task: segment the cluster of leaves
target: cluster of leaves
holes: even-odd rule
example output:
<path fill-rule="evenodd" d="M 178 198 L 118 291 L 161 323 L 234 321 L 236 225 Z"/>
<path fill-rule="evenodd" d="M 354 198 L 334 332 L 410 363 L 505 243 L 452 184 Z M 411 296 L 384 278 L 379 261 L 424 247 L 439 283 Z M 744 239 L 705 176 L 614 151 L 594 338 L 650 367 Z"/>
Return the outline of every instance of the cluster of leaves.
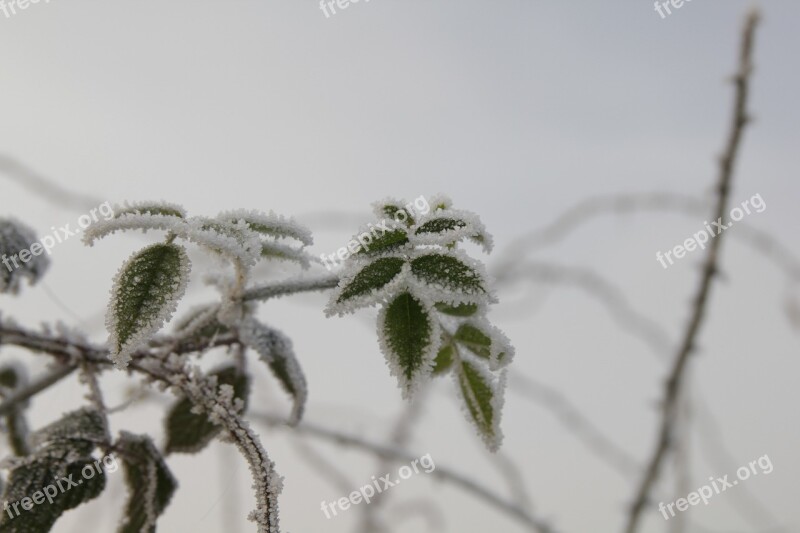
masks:
<path fill-rule="evenodd" d="M 10 505 L 0 517 L 0 533 L 39 533 L 50 530 L 63 513 L 99 496 L 106 487 L 106 475 L 118 468 L 117 459 L 112 453 L 98 460 L 94 455 L 99 448 L 112 450 L 121 457 L 129 492 L 124 518 L 117 533 L 154 533 L 156 519 L 166 506 L 178 485 L 150 438 L 123 432 L 113 445 L 109 445 L 109 434 L 105 416 L 94 408 L 84 408 L 66 414 L 60 419 L 32 434 L 23 436 L 28 453 L 10 460 L 8 481 L 3 491 L 2 499 Z M 10 376 L 6 368 L 1 373 L 4 379 Z"/>
<path fill-rule="evenodd" d="M 220 417 L 246 410 L 252 381 L 246 370 L 246 350 L 254 351 L 293 400 L 289 423 L 300 421 L 308 394 L 306 381 L 289 337 L 256 319 L 256 298 L 246 296 L 253 266 L 265 259 L 288 260 L 308 269 L 311 259 L 304 248 L 312 243 L 311 232 L 288 218 L 252 211 L 226 211 L 214 217 L 189 217 L 182 207 L 169 203 L 149 202 L 114 207 L 114 217 L 94 223 L 83 233 L 86 245 L 121 230 L 164 231 L 164 241 L 152 244 L 131 255 L 115 276 L 107 314 L 109 357 L 119 369 L 128 368 L 133 362 L 147 374 L 150 354 L 158 358 L 186 388 L 167 413 L 165 453 L 192 453 L 203 449 L 232 419 Z M 468 415 L 491 451 L 499 447 L 502 437 L 499 427 L 506 367 L 514 353 L 506 337 L 485 318 L 490 304 L 495 302 L 484 267 L 458 247 L 467 238 L 490 252 L 493 241 L 475 214 L 453 209 L 448 198 L 436 198 L 424 213 L 411 212 L 411 204 L 389 201 L 376 204 L 376 216 L 398 221 L 390 230 L 382 223 L 383 233 L 348 259 L 325 312 L 330 316 L 377 304 L 381 306 L 378 322 L 379 345 L 406 398 L 431 376 L 453 375 Z M 148 437 L 124 432 L 112 444 L 105 414 L 91 407 L 72 412 L 50 425 L 30 435 L 24 415 L 25 401 L 6 411 L 1 421 L 16 456 L 4 465 L 10 472 L 2 496 L 10 503 L 39 495 L 56 479 L 74 478 L 82 481 L 59 493 L 52 503 L 24 510 L 24 520 L 2 514 L 0 533 L 24 533 L 48 531 L 62 513 L 98 496 L 105 488 L 105 475 L 92 454 L 112 450 L 122 458 L 130 494 L 120 533 L 153 532 L 177 485 L 158 449 Z M 221 302 L 195 308 L 176 321 L 173 334 L 155 340 L 155 336 L 174 313 L 187 287 L 191 268 L 187 250 L 179 241 L 190 242 L 232 264 L 232 276 L 213 279 L 222 294 Z M 216 345 L 236 346 L 237 357 L 204 374 L 188 366 L 186 357 L 169 358 L 170 353 L 201 354 Z M 36 237 L 30 229 L 15 221 L 0 219 L 0 254 L 14 255 L 30 247 Z M 49 266 L 45 256 L 7 273 L 0 269 L 0 292 L 17 293 L 24 277 L 34 284 Z M 0 367 L 0 396 L 7 397 L 28 383 L 25 371 L 17 366 Z M 265 480 L 279 490 L 279 477 Z M 98 470 L 90 478 L 82 475 L 86 468 Z"/>
<path fill-rule="evenodd" d="M 183 208 L 173 204 L 150 202 L 115 207 L 113 219 L 99 221 L 88 228 L 84 235 L 84 242 L 90 245 L 100 238 L 121 230 L 160 230 L 168 232 L 166 242 L 151 245 L 134 254 L 122 267 L 115 278 L 107 318 L 111 356 L 118 367 L 125 368 L 134 352 L 145 344 L 173 314 L 185 290 L 191 267 L 185 248 L 173 241 L 179 239 L 192 242 L 228 260 L 235 266 L 237 273 L 234 288 L 243 289 L 249 270 L 261 259 L 280 259 L 298 262 L 308 268 L 310 260 L 303 247 L 312 243 L 310 232 L 293 221 L 276 215 L 244 210 L 224 212 L 213 218 L 203 217 L 188 217 Z M 299 242 L 301 246 L 291 246 L 278 241 L 291 237 Z"/>
<path fill-rule="evenodd" d="M 342 315 L 366 306 L 379 305 L 378 338 L 392 375 L 396 376 L 404 396 L 409 398 L 430 376 L 452 373 L 464 402 L 466 415 L 474 424 L 490 450 L 497 450 L 503 437 L 499 427 L 505 383 L 504 368 L 513 358 L 513 349 L 504 334 L 486 320 L 487 307 L 496 300 L 489 288 L 489 281 L 483 266 L 457 247 L 466 238 L 480 244 L 487 253 L 491 250 L 491 238 L 475 214 L 452 208 L 450 200 L 442 197 L 431 200 L 427 213 L 414 214 L 401 202 L 392 200 L 375 204 L 375 215 L 380 218 L 390 216 L 404 221 L 374 240 L 368 248 L 350 256 L 344 266 L 339 284 L 331 297 L 326 310 L 327 315 Z M 395 217 L 399 210 L 407 211 L 404 217 Z"/>

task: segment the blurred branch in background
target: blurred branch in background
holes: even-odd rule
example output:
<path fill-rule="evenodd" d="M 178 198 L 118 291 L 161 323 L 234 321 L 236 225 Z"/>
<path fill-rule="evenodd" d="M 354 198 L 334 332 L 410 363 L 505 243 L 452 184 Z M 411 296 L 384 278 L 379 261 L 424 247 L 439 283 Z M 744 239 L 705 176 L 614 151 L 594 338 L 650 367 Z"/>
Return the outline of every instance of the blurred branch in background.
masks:
<path fill-rule="evenodd" d="M 665 386 L 661 422 L 655 447 L 633 501 L 624 531 L 633 533 L 639 530 L 643 510 L 650 502 L 650 496 L 660 476 L 662 465 L 673 444 L 674 426 L 680 404 L 680 399 L 689 357 L 694 351 L 709 299 L 713 280 L 719 270 L 719 253 L 723 235 L 719 234 L 711 242 L 707 250 L 700 283 L 694 299 L 690 318 Z M 744 128 L 750 119 L 747 109 L 747 101 L 750 76 L 752 72 L 752 53 L 754 34 L 759 18 L 758 11 L 752 11 L 747 18 L 743 33 L 738 72 L 734 79 L 736 91 L 733 119 L 725 151 L 720 162 L 720 171 L 717 187 L 717 201 L 712 220 L 717 220 L 726 216 L 733 172 Z"/>

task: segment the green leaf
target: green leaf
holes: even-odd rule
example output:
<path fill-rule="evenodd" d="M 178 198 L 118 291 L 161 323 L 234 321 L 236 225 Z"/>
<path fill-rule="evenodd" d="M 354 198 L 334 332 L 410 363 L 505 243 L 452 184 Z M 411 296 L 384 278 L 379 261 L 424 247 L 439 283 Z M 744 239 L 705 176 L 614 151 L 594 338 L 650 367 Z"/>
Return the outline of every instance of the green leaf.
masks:
<path fill-rule="evenodd" d="M 390 366 L 393 375 L 398 377 L 405 396 L 411 396 L 420 381 L 429 375 L 434 357 L 440 343 L 438 324 L 432 317 L 428 309 L 417 299 L 407 291 L 394 298 L 383 310 L 379 323 L 381 344 Z"/>
<path fill-rule="evenodd" d="M 462 324 L 455 333 L 454 338 L 473 353 L 487 360 L 491 357 L 491 338 L 478 328 L 471 324 Z"/>
<path fill-rule="evenodd" d="M 402 270 L 405 260 L 401 258 L 389 257 L 384 258 L 380 258 L 365 266 L 343 289 L 337 300 L 337 303 L 342 303 L 355 298 L 368 295 L 383 288 L 398 276 Z"/>
<path fill-rule="evenodd" d="M 279 331 L 266 326 L 249 316 L 242 324 L 239 330 L 239 336 L 241 341 L 259 354 L 260 358 L 267 363 L 270 369 L 286 391 L 293 397 L 294 405 L 289 422 L 291 426 L 299 422 L 302 417 L 307 397 L 307 387 L 305 377 L 294 352 L 291 339 Z"/>
<path fill-rule="evenodd" d="M 123 459 L 125 478 L 129 491 L 129 496 L 124 518 L 117 533 L 156 533 L 156 519 L 163 513 L 176 489 L 178 484 L 149 436 L 138 436 L 123 431 L 117 444 Z"/>
<path fill-rule="evenodd" d="M 441 302 L 435 304 L 435 308 L 440 312 L 451 316 L 462 317 L 468 317 L 474 315 L 479 308 L 477 304 L 459 304 L 454 306 Z"/>
<path fill-rule="evenodd" d="M 190 263 L 184 247 L 174 244 L 158 243 L 147 247 L 133 255 L 123 266 L 116 277 L 109 309 L 107 321 L 110 334 L 109 344 L 111 357 L 118 367 L 125 368 L 133 352 L 145 344 L 153 334 L 157 332 L 176 309 L 178 301 L 184 293 L 190 268 Z"/>
<path fill-rule="evenodd" d="M 249 229 L 265 237 L 278 238 L 292 238 L 306 245 L 310 245 L 314 242 L 309 230 L 294 221 L 275 214 L 267 214 L 255 211 L 236 210 L 236 211 L 220 213 L 218 219 L 235 224 L 240 220 L 244 221 Z"/>
<path fill-rule="evenodd" d="M 409 242 L 407 232 L 403 229 L 395 229 L 386 232 L 372 240 L 368 247 L 368 250 L 362 247 L 353 255 L 357 256 L 366 255 L 374 255 L 395 250 L 403 246 Z"/>
<path fill-rule="evenodd" d="M 414 233 L 418 235 L 430 233 L 441 233 L 462 228 L 467 226 L 467 222 L 457 219 L 446 217 L 441 217 L 439 218 L 435 218 L 428 221 L 421 225 Z"/>
<path fill-rule="evenodd" d="M 105 487 L 106 479 L 102 468 L 98 474 L 92 457 L 86 457 L 67 463 L 64 458 L 46 455 L 41 457 L 35 457 L 11 470 L 2 499 L 10 505 L 0 516 L 0 533 L 40 533 L 49 531 L 64 512 L 97 497 Z M 77 486 L 66 481 L 71 479 Z M 23 508 L 23 502 L 28 509 Z"/>
<path fill-rule="evenodd" d="M 467 265 L 459 258 L 449 255 L 434 253 L 418 257 L 411 262 L 411 271 L 419 280 L 429 285 L 443 287 L 445 291 L 470 295 L 486 292 L 483 277 L 472 267 Z"/>
<path fill-rule="evenodd" d="M 395 205 L 383 205 L 382 210 L 383 214 L 395 220 L 399 211 L 405 211 L 405 223 L 408 227 L 415 225 L 415 220 L 408 211 L 402 207 Z"/>
<path fill-rule="evenodd" d="M 290 426 L 298 423 L 302 417 L 305 405 L 307 390 L 305 379 L 297 364 L 297 361 L 293 353 L 291 354 L 278 350 L 273 350 L 272 357 L 267 363 L 273 374 L 279 381 L 287 392 L 294 398 L 295 405 L 290 422 Z"/>
<path fill-rule="evenodd" d="M 58 420 L 33 433 L 32 442 L 37 449 L 46 446 L 56 446 L 68 448 L 72 446 L 81 446 L 83 455 L 87 455 L 98 445 L 108 441 L 108 429 L 105 417 L 97 409 L 85 407 L 68 413 Z"/>
<path fill-rule="evenodd" d="M 194 405 L 189 399 L 184 397 L 174 404 L 169 413 L 166 420 L 166 430 L 167 442 L 165 448 L 166 453 L 192 453 L 202 450 L 217 434 L 221 428 L 212 422 L 206 413 L 196 413 L 192 412 Z M 210 376 L 216 376 L 218 385 L 229 385 L 233 387 L 234 397 L 242 400 L 246 406 L 250 387 L 250 381 L 247 375 L 239 372 L 235 365 L 229 365 L 211 372 Z"/>
<path fill-rule="evenodd" d="M 469 417 L 477 428 L 479 433 L 491 451 L 496 451 L 499 447 L 502 437 L 499 427 L 500 408 L 502 404 L 501 387 L 492 383 L 491 377 L 487 371 L 482 371 L 475 363 L 461 359 L 457 378 L 460 390 L 466 405 Z"/>
<path fill-rule="evenodd" d="M 508 340 L 502 332 L 484 320 L 475 320 L 461 324 L 453 337 L 457 343 L 479 357 L 488 361 L 491 370 L 495 370 L 509 363 L 514 354 L 514 348 L 510 345 Z"/>
<path fill-rule="evenodd" d="M 451 344 L 445 344 L 439 351 L 434 362 L 433 374 L 438 376 L 448 371 L 452 366 L 454 358 L 455 347 Z"/>
<path fill-rule="evenodd" d="M 273 242 L 262 242 L 261 257 L 265 259 L 273 259 L 296 262 L 304 268 L 308 268 L 310 265 L 309 255 L 301 249 Z"/>

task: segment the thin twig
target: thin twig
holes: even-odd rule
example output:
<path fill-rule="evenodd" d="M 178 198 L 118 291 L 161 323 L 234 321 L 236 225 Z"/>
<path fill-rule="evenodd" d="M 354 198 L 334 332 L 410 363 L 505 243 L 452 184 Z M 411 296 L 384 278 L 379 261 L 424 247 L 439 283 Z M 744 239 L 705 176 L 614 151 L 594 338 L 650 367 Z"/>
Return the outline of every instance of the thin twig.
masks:
<path fill-rule="evenodd" d="M 310 292 L 324 290 L 336 287 L 339 281 L 339 277 L 334 274 L 318 278 L 301 279 L 285 282 L 268 284 L 260 287 L 254 287 L 246 290 L 243 296 L 243 300 L 263 300 L 301 292 Z"/>
<path fill-rule="evenodd" d="M 88 210 L 99 205 L 103 200 L 83 194 L 73 192 L 58 185 L 54 182 L 9 156 L 0 154 L 0 175 L 4 174 L 10 179 L 29 189 L 54 205 L 61 207 L 67 205 L 77 210 Z"/>
<path fill-rule="evenodd" d="M 705 315 L 705 310 L 710 294 L 713 279 L 718 272 L 718 258 L 723 235 L 719 234 L 710 244 L 703 266 L 701 280 L 694 299 L 690 319 L 665 386 L 663 409 L 658 438 L 641 483 L 637 491 L 627 519 L 624 532 L 633 533 L 638 530 L 643 510 L 649 501 L 650 494 L 659 477 L 662 464 L 671 446 L 673 428 L 679 404 L 679 396 L 689 356 L 694 352 L 696 340 Z M 733 120 L 725 151 L 720 163 L 720 171 L 717 188 L 717 199 L 714 220 L 726 215 L 728 200 L 735 161 L 744 129 L 749 120 L 746 106 L 752 65 L 751 60 L 754 33 L 759 19 L 758 11 L 753 11 L 748 15 L 744 28 L 739 61 L 739 70 L 734 79 L 736 90 Z"/>

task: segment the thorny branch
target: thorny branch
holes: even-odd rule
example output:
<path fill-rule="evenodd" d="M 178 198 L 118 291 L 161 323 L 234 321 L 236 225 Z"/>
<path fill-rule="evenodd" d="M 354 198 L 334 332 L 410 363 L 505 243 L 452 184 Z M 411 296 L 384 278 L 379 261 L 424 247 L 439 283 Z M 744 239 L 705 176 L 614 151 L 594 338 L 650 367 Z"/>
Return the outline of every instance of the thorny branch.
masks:
<path fill-rule="evenodd" d="M 649 502 L 649 497 L 660 475 L 661 467 L 671 447 L 675 420 L 678 414 L 680 394 L 689 357 L 693 353 L 709 299 L 713 280 L 719 269 L 718 262 L 722 235 L 718 235 L 711 243 L 706 253 L 700 283 L 693 301 L 691 315 L 665 386 L 661 420 L 655 447 L 633 501 L 624 531 L 628 533 L 633 533 L 638 530 L 643 510 Z M 752 71 L 752 53 L 754 33 L 759 19 L 758 11 L 752 11 L 747 18 L 744 29 L 739 60 L 739 69 L 734 79 L 736 90 L 733 120 L 726 147 L 720 163 L 720 170 L 717 187 L 717 201 L 713 218 L 725 217 L 734 167 L 744 128 L 748 122 L 747 101 L 750 75 Z"/>

